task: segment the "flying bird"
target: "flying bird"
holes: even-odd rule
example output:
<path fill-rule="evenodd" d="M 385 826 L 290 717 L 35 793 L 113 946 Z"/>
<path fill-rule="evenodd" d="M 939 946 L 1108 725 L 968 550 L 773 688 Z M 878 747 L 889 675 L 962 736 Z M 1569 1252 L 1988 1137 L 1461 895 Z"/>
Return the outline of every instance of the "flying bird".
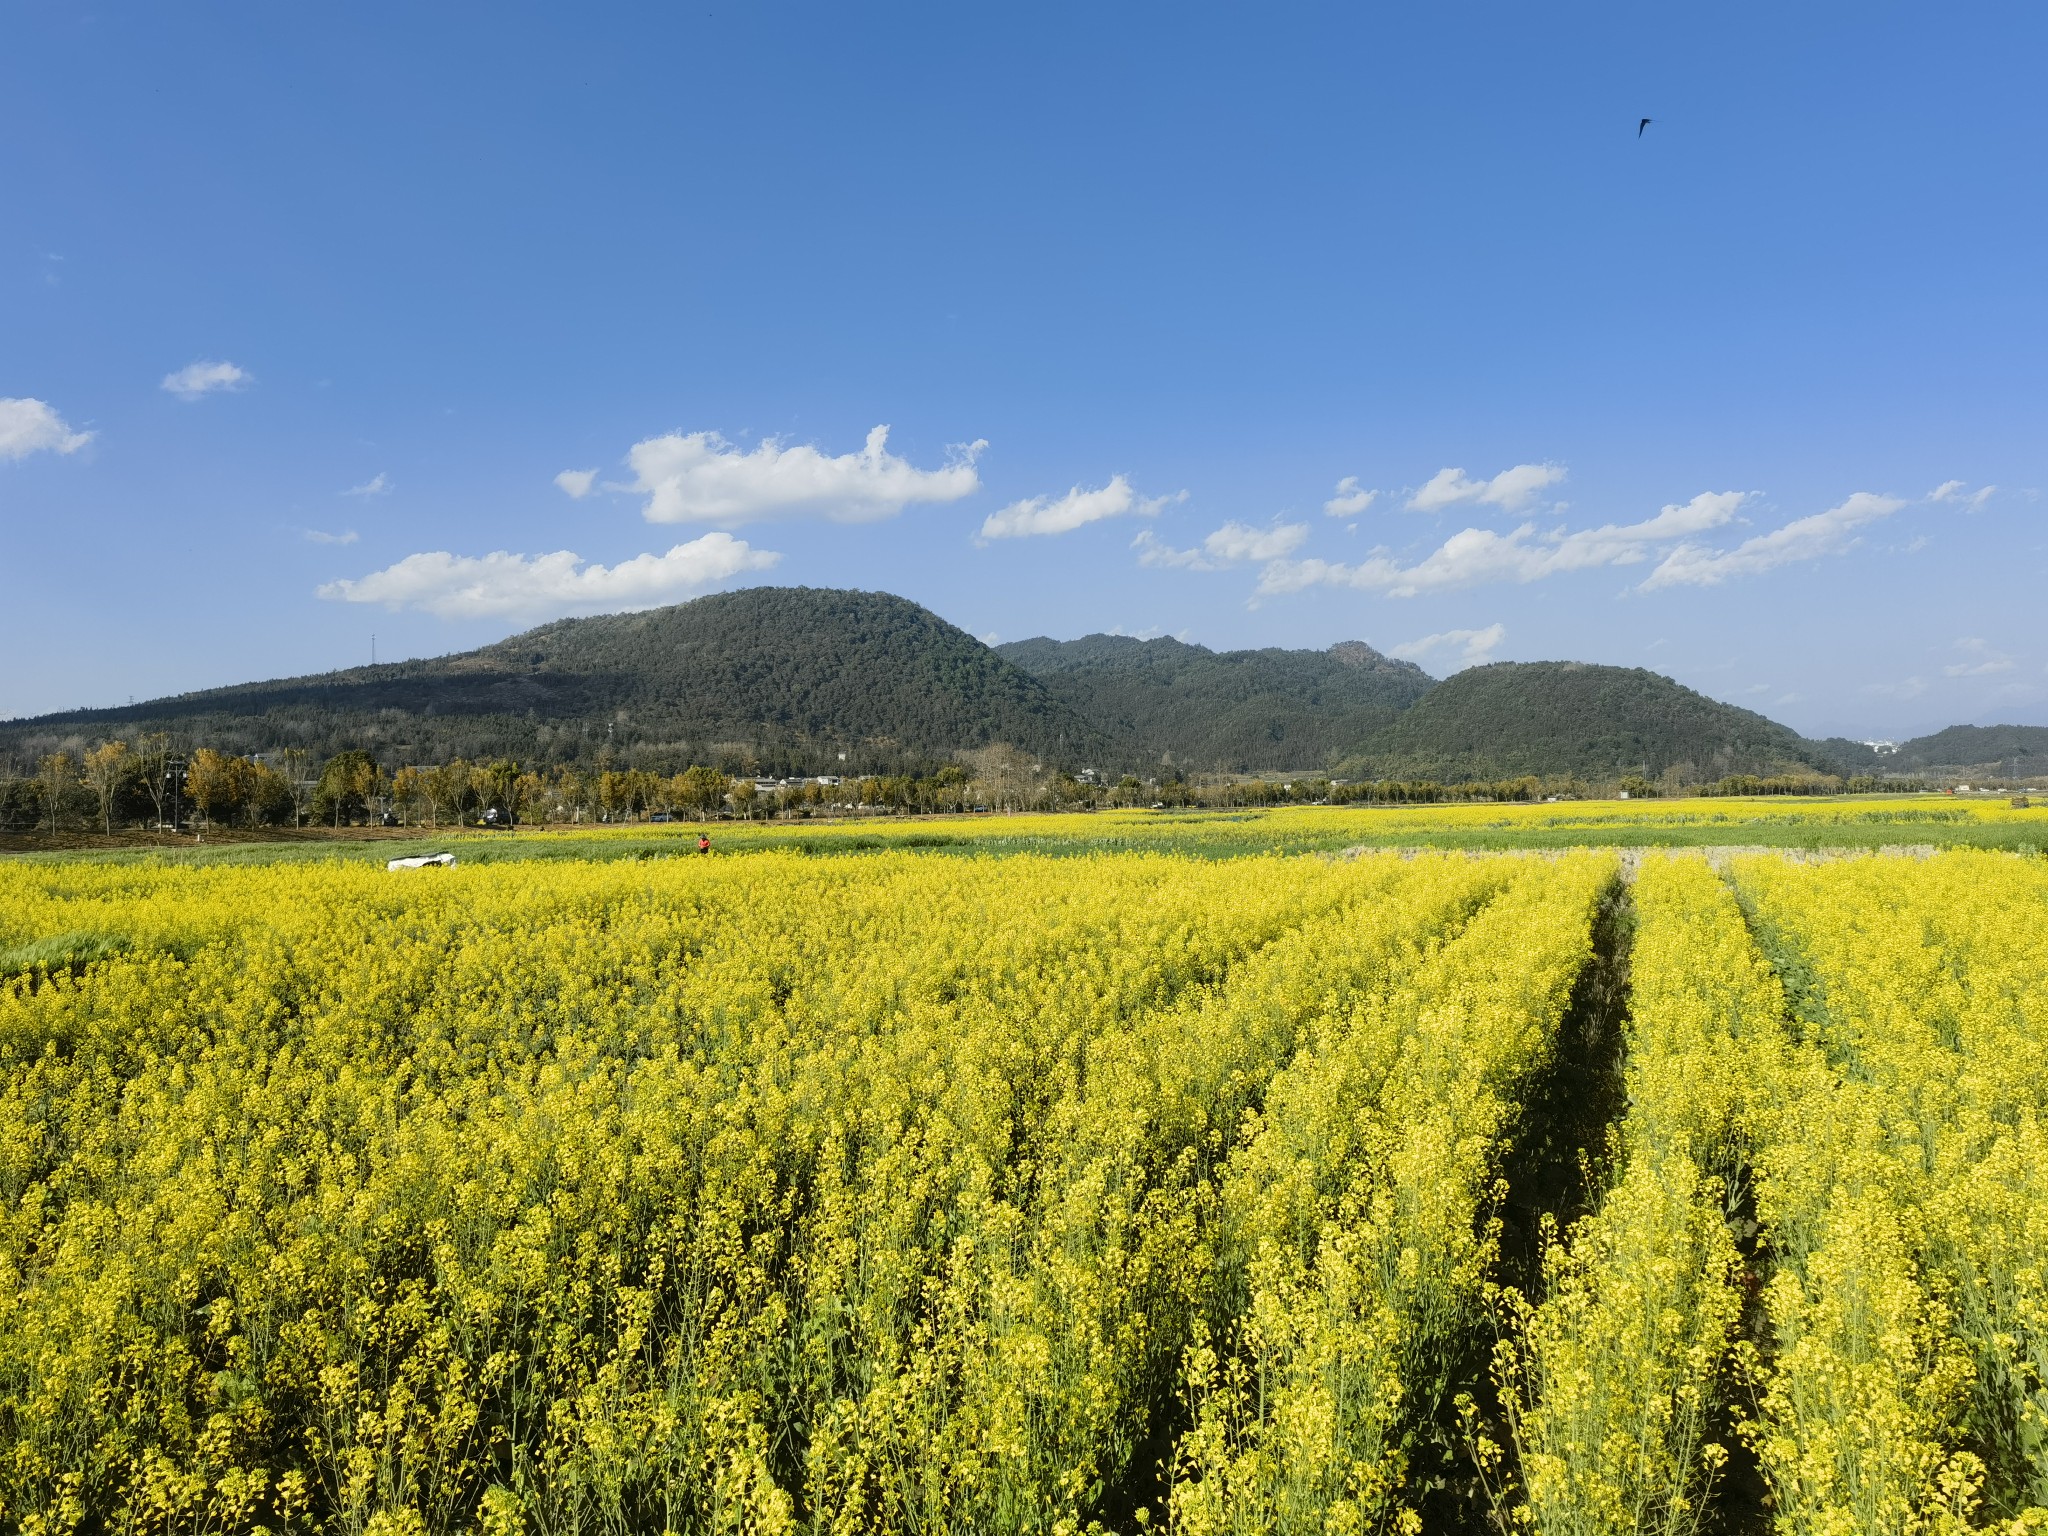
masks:
<path fill-rule="evenodd" d="M 1644 117 L 1639 121 L 1638 134 L 1639 140 L 1646 129 L 1651 123 L 1652 119 L 1648 117 Z"/>

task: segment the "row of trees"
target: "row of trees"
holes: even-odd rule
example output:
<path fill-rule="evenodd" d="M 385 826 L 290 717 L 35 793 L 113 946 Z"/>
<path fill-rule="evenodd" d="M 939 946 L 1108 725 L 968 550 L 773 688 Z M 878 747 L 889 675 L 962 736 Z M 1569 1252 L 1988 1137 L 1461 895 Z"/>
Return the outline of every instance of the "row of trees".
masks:
<path fill-rule="evenodd" d="M 1847 777 L 1807 773 L 1788 773 L 1773 776 L 1731 775 L 1709 784 L 1699 786 L 1689 792 L 1704 796 L 1738 796 L 1860 794 L 1882 790 L 1896 792 L 1923 792 L 1929 787 L 1923 779 L 1862 775 Z"/>
<path fill-rule="evenodd" d="M 959 809 L 967 799 L 964 771 L 949 767 L 930 779 L 870 778 L 841 785 L 812 781 L 761 794 L 753 781 L 698 764 L 674 774 L 619 768 L 535 770 L 512 760 L 401 766 L 389 772 L 365 751 L 343 750 L 316 764 L 308 752 L 293 749 L 263 757 L 233 755 L 202 747 L 183 758 L 160 736 L 131 745 L 116 739 L 79 754 L 46 754 L 28 773 L 0 773 L 0 827 L 58 830 L 90 826 L 110 834 L 116 827 L 353 825 L 384 820 L 429 827 L 479 823 L 629 821 L 653 815 L 810 814 L 858 805 L 922 810 Z"/>
<path fill-rule="evenodd" d="M 175 826 L 192 819 L 219 825 L 300 824 L 327 809 L 335 779 L 344 775 L 347 764 L 332 761 L 318 778 L 312 774 L 312 755 L 302 750 L 284 750 L 271 762 L 200 748 L 184 758 L 166 735 L 152 735 L 133 744 L 111 739 L 79 754 L 58 751 L 40 758 L 29 773 L 0 772 L 0 825 L 11 827 L 42 825 L 54 832 L 67 825 L 95 825 L 107 833 L 119 826 Z"/>
<path fill-rule="evenodd" d="M 1141 780 L 1129 774 L 1112 783 L 1087 782 L 1004 745 L 988 747 L 926 775 L 865 776 L 841 781 L 814 779 L 769 787 L 699 764 L 675 773 L 617 767 L 535 769 L 510 759 L 385 768 L 362 750 L 345 750 L 316 763 L 310 752 L 295 747 L 265 756 L 240 756 L 202 747 L 182 758 L 168 737 L 157 733 L 135 742 L 106 741 L 84 752 L 47 754 L 28 773 L 0 774 L 0 827 L 96 826 L 109 834 L 118 826 L 260 826 L 346 825 L 389 819 L 402 825 L 618 822 L 660 816 L 800 817 L 848 811 L 917 814 L 1110 808 L 1156 804 L 1194 809 L 1295 804 L 1413 804 L 1586 798 L 1612 789 L 1535 777 L 1452 784 L 1428 780 L 1334 780 L 1314 774 L 1288 779 Z M 1861 793 L 1920 784 L 1805 773 L 1767 777 L 1736 775 L 1688 792 L 1721 795 Z M 1632 799 L 1672 792 L 1670 786 L 1630 774 L 1618 786 Z"/>
<path fill-rule="evenodd" d="M 1618 786 L 1627 798 L 1656 798 L 1676 795 L 1709 797 L 1786 795 L 1815 796 L 1885 792 L 1924 792 L 1929 786 L 1924 779 L 1889 776 L 1859 775 L 1846 777 L 1810 771 L 1796 771 L 1774 775 L 1734 774 L 1707 783 L 1688 783 L 1674 787 L 1669 781 L 1652 781 L 1635 774 L 1622 776 Z"/>
<path fill-rule="evenodd" d="M 510 759 L 387 768 L 363 750 L 345 750 L 318 762 L 302 748 L 250 757 L 201 748 L 182 758 L 168 737 L 153 736 L 133 744 L 110 740 L 80 754 L 57 752 L 42 757 L 28 773 L 0 773 L 0 827 L 60 829 L 93 826 L 110 834 L 116 827 L 349 825 L 390 819 L 400 825 L 624 822 L 655 816 L 807 816 L 857 810 L 931 814 L 982 809 L 1025 810 L 1150 803 L 1158 787 L 1128 777 L 1116 786 L 1084 785 L 1009 747 L 990 747 L 929 774 L 807 780 L 770 787 L 698 763 L 673 774 L 637 767 L 535 769 Z"/>

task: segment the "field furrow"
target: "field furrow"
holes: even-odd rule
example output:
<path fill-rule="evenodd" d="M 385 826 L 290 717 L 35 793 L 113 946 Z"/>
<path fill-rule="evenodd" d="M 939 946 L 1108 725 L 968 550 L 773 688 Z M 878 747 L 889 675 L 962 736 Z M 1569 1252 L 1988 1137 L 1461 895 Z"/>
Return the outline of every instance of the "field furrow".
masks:
<path fill-rule="evenodd" d="M 1657 1532 L 2015 1532 L 2048 1524 L 2048 1195 L 2042 1179 L 2048 1074 L 2048 875 L 2009 854 L 1796 860 L 1612 854 L 1194 858 L 1139 852 L 967 858 L 879 848 L 827 860 L 778 849 L 718 860 L 520 862 L 398 874 L 346 863 L 230 866 L 56 862 L 0 869 L 0 948 L 20 962 L 0 986 L 0 1518 L 34 1536 L 103 1531 L 956 1533 Z"/>

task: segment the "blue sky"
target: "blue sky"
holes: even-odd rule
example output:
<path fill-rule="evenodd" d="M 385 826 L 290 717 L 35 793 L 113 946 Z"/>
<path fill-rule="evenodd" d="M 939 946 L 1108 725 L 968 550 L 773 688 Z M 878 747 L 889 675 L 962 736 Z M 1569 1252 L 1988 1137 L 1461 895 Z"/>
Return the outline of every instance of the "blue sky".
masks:
<path fill-rule="evenodd" d="M 1369 641 L 1444 673 L 1471 660 L 1572 658 L 1650 667 L 1813 732 L 1896 737 L 1962 720 L 2048 722 L 2048 642 L 2042 638 L 2048 238 L 2038 77 L 2048 13 L 2022 6 L 906 7 L 164 7 L 18 3 L 0 25 L 0 459 L 0 717 L 359 663 L 461 649 L 566 613 L 644 605 L 760 581 L 891 589 L 986 637 L 1166 632 L 1218 647 Z"/>

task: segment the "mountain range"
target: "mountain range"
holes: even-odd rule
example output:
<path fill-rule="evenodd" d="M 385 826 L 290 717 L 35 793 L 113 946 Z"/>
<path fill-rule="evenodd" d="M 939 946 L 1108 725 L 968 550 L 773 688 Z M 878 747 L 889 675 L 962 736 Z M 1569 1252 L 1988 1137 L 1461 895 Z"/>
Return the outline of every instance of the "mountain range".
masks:
<path fill-rule="evenodd" d="M 188 744 L 249 753 L 300 745 L 320 754 L 362 746 L 387 763 L 509 757 L 532 763 L 612 761 L 657 766 L 712 760 L 778 772 L 910 772 L 1000 742 L 1066 768 L 1115 772 L 1306 771 L 1455 782 L 1532 774 L 1608 781 L 1630 773 L 1699 783 L 1732 774 L 1905 772 L 2003 763 L 2021 773 L 2048 767 L 2048 727 L 1953 727 L 1882 754 L 1863 742 L 1809 740 L 1769 718 L 1704 696 L 1648 670 L 1570 662 L 1494 663 L 1440 680 L 1355 640 L 1319 650 L 1216 651 L 1177 640 L 1101 635 L 988 645 L 915 603 L 886 593 L 760 586 L 643 612 L 561 620 L 466 653 L 200 691 L 138 704 L 0 723 L 0 752 L 19 759 L 162 729 Z"/>

